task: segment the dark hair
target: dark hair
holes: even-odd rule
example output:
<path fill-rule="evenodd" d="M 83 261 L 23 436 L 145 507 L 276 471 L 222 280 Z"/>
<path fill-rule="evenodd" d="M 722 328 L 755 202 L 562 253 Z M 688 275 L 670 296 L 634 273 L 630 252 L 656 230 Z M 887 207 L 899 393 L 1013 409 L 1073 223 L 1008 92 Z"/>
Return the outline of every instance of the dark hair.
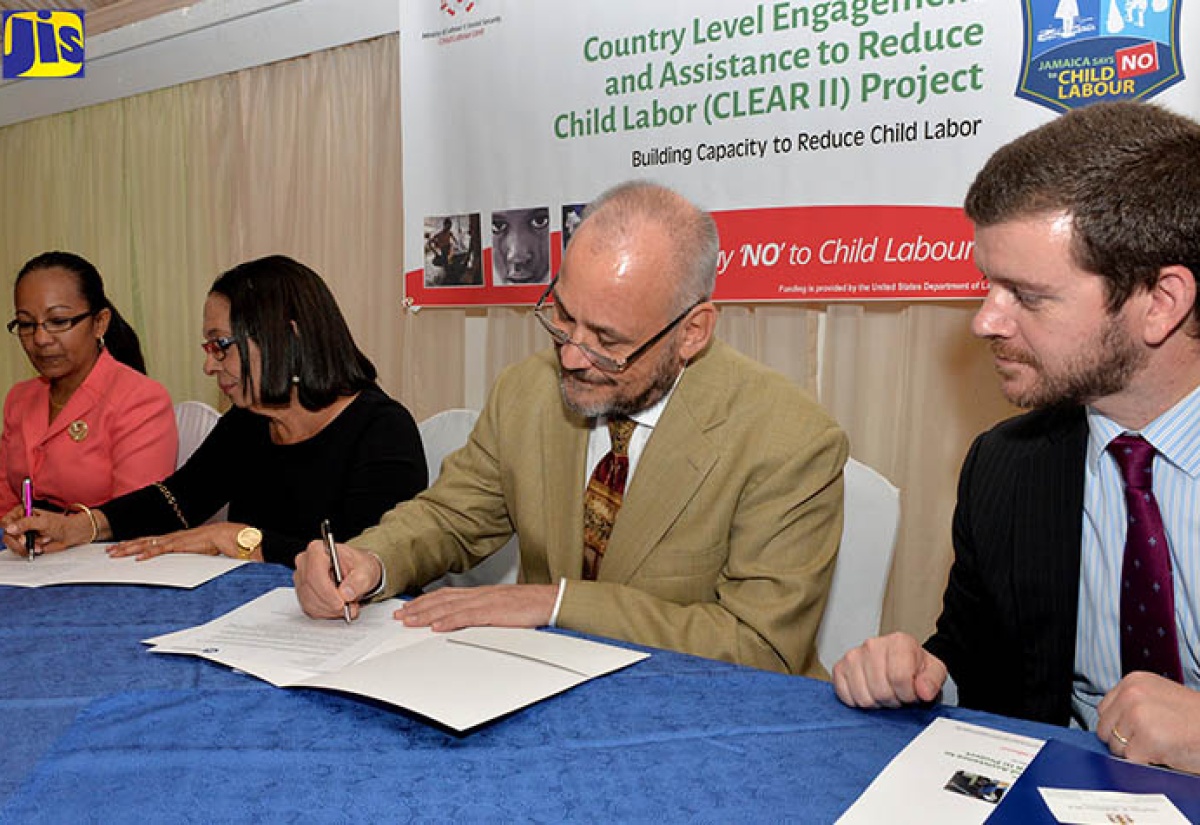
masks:
<path fill-rule="evenodd" d="M 115 359 L 144 374 L 146 368 L 137 334 L 106 296 L 102 279 L 95 266 L 79 255 L 61 251 L 47 251 L 27 261 L 19 271 L 15 283 L 19 283 L 28 273 L 59 267 L 73 276 L 89 310 L 95 314 L 106 308 L 110 313 L 110 321 L 104 336 L 104 345 Z"/>
<path fill-rule="evenodd" d="M 1027 217 L 1065 212 L 1072 222 L 1072 255 L 1079 266 L 1106 279 L 1109 312 L 1116 312 L 1136 290 L 1153 287 L 1163 266 L 1184 265 L 1200 281 L 1200 124 L 1155 105 L 1134 102 L 1097 103 L 1070 112 L 1014 140 L 994 153 L 971 185 L 965 200 L 966 215 L 979 227 Z"/>
<path fill-rule="evenodd" d="M 230 303 L 231 330 L 243 364 L 250 364 L 247 342 L 253 338 L 261 354 L 261 383 L 256 397 L 263 406 L 285 406 L 290 403 L 292 387 L 297 387 L 299 403 L 308 411 L 324 409 L 340 398 L 374 386 L 377 373 L 373 364 L 358 348 L 330 290 L 320 276 L 306 266 L 286 256 L 275 255 L 239 264 L 216 279 L 209 293 L 224 296 Z M 242 389 L 251 398 L 256 394 L 250 369 L 242 369 Z"/>

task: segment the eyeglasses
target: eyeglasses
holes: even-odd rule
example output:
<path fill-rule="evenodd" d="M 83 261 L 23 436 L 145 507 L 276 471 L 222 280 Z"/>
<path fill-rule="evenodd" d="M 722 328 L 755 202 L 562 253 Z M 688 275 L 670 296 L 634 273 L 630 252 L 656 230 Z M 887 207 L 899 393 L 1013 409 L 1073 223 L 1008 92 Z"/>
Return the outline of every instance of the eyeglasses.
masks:
<path fill-rule="evenodd" d="M 225 360 L 227 354 L 227 350 L 237 342 L 238 338 L 235 336 L 229 336 L 210 339 L 205 339 L 201 344 L 203 351 L 207 354 L 212 356 L 216 361 L 221 362 Z"/>
<path fill-rule="evenodd" d="M 17 319 L 11 320 L 6 327 L 9 332 L 22 338 L 33 337 L 39 327 L 52 335 L 58 335 L 64 333 L 73 328 L 85 319 L 93 316 L 96 312 L 90 311 L 71 317 L 50 318 L 40 322 Z"/>
<path fill-rule="evenodd" d="M 558 280 L 556 275 L 533 309 L 533 313 L 558 346 L 572 345 L 577 348 L 593 366 L 604 372 L 613 373 L 621 373 L 628 369 L 635 361 L 647 352 L 706 299 L 701 299 L 691 305 L 658 332 L 623 358 L 617 358 L 597 352 L 586 345 L 572 340 L 570 334 L 558 326 L 551 314 L 553 310 L 545 303 L 553 292 Z"/>

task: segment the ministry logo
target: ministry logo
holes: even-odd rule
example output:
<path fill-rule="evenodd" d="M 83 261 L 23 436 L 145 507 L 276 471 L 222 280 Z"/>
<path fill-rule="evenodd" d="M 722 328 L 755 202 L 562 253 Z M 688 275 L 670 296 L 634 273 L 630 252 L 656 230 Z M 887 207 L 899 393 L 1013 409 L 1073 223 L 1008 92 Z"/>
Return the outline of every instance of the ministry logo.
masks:
<path fill-rule="evenodd" d="M 1062 113 L 1094 102 L 1151 98 L 1184 78 L 1179 43 L 1180 0 L 1022 0 L 1024 23 L 1024 49 L 1022 70 L 1015 95 Z"/>
<path fill-rule="evenodd" d="M 475 0 L 441 0 L 440 9 L 443 13 L 452 18 L 475 11 Z"/>
<path fill-rule="evenodd" d="M 501 22 L 500 15 L 486 16 L 484 0 L 425 0 L 426 3 L 437 5 L 438 12 L 437 17 L 429 20 L 437 28 L 423 29 L 421 33 L 421 40 L 433 40 L 440 46 L 448 46 L 484 36 L 486 29 Z"/>

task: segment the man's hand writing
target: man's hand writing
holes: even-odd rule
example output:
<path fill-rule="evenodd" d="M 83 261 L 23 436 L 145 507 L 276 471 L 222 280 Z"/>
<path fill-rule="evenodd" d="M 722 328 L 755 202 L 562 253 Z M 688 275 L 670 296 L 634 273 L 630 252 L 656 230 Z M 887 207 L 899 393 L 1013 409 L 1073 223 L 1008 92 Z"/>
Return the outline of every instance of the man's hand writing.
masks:
<path fill-rule="evenodd" d="M 301 553 L 297 555 L 294 582 L 297 597 L 304 612 L 314 618 L 344 618 L 343 607 L 348 604 L 352 618 L 358 618 L 359 600 L 376 589 L 382 578 L 381 562 L 372 554 L 347 545 L 338 544 L 337 548 L 344 581 L 339 588 L 334 581 L 331 561 L 323 541 L 315 540 Z"/>

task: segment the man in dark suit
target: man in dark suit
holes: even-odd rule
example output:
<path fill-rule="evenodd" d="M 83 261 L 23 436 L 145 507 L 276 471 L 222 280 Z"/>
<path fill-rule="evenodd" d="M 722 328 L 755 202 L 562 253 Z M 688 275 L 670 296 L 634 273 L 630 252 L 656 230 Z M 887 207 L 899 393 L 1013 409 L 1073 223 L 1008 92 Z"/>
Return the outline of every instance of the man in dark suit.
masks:
<path fill-rule="evenodd" d="M 1200 254 L 1200 125 L 1149 104 L 1096 104 L 1063 116 L 997 150 L 973 182 L 964 206 L 976 229 L 976 264 L 990 282 L 990 293 L 973 321 L 974 334 L 989 341 L 1006 398 L 1033 411 L 1000 424 L 977 438 L 962 467 L 953 526 L 955 556 L 935 634 L 922 645 L 905 633 L 876 638 L 849 652 L 834 668 L 834 687 L 844 703 L 872 708 L 940 698 L 1003 714 L 1092 728 L 1115 754 L 1200 772 L 1200 492 L 1200 327 L 1196 299 Z M 1124 469 L 1135 451 L 1148 456 L 1135 472 Z M 1137 614 L 1161 617 L 1141 635 Z M 1143 559 L 1153 559 L 1154 574 L 1143 580 Z"/>

